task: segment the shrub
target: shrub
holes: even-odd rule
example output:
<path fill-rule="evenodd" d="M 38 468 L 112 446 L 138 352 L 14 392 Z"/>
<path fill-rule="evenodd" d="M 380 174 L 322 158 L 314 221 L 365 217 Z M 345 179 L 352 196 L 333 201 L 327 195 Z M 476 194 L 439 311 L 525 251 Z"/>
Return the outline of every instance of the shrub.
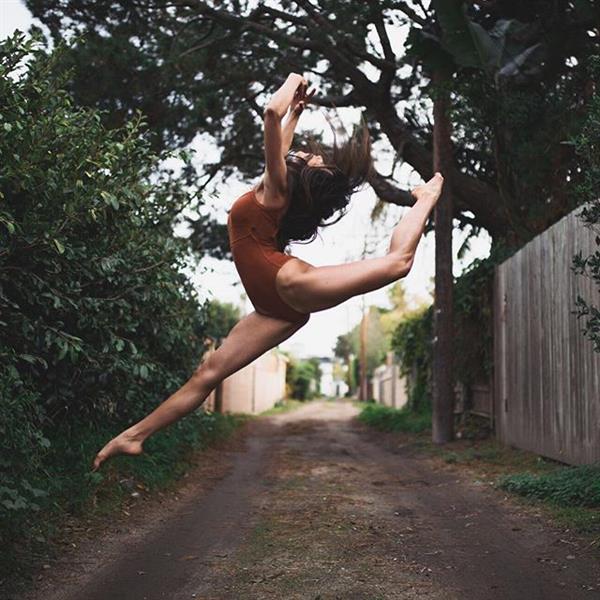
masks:
<path fill-rule="evenodd" d="M 106 130 L 97 111 L 75 107 L 65 89 L 68 75 L 61 66 L 61 47 L 47 57 L 35 41 L 19 34 L 0 42 L 0 319 L 0 433 L 3 442 L 0 457 L 0 542 L 4 545 L 33 528 L 43 518 L 34 514 L 59 505 L 75 485 L 90 491 L 97 480 L 82 477 L 100 443 L 138 419 L 183 383 L 203 354 L 203 323 L 195 290 L 182 272 L 191 257 L 186 240 L 172 236 L 173 221 L 195 194 L 191 179 L 160 167 L 167 156 L 151 153 L 139 115 L 121 129 Z M 188 168 L 190 157 L 185 152 L 181 157 Z"/>
<path fill-rule="evenodd" d="M 401 374 L 408 379 L 409 385 L 408 393 L 409 397 L 408 405 L 413 410 L 418 411 L 431 404 L 430 391 L 430 383 L 432 363 L 432 327 L 433 307 L 430 307 L 407 316 L 394 331 L 392 339 L 392 347 L 399 359 Z"/>
<path fill-rule="evenodd" d="M 499 480 L 499 486 L 503 489 L 526 497 L 531 499 L 548 501 L 559 506 L 600 507 L 600 465 L 587 465 L 576 467 L 566 467 L 546 474 L 536 475 L 527 473 L 505 476 Z"/>
<path fill-rule="evenodd" d="M 358 417 L 360 421 L 381 431 L 407 432 L 418 433 L 431 429 L 431 414 L 430 410 L 426 409 L 420 412 L 415 412 L 405 408 L 401 409 L 397 409 L 376 404 L 368 404 L 362 410 Z"/>

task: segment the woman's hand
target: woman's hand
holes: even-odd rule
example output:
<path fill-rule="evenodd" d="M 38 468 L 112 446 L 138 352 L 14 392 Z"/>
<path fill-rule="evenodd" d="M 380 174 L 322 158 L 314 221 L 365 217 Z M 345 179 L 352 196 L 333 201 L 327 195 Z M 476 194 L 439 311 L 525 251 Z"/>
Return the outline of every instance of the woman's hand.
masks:
<path fill-rule="evenodd" d="M 278 119 L 282 119 L 285 115 L 290 107 L 298 89 L 303 86 L 306 87 L 307 83 L 303 76 L 296 73 L 290 73 L 284 83 L 275 93 L 271 98 L 265 108 L 265 114 L 270 113 L 276 115 Z"/>
<path fill-rule="evenodd" d="M 294 96 L 290 105 L 290 110 L 291 114 L 297 117 L 302 113 L 307 104 L 309 104 L 316 91 L 314 88 L 308 91 L 308 81 L 302 77 L 302 81 L 296 89 Z"/>

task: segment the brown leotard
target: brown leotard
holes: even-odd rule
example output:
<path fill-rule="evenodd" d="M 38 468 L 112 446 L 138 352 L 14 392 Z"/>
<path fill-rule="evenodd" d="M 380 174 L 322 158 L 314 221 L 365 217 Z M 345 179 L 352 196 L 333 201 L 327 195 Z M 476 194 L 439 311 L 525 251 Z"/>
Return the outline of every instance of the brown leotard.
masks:
<path fill-rule="evenodd" d="M 233 204 L 229 213 L 227 225 L 230 245 L 235 265 L 247 293 L 257 312 L 266 315 L 293 322 L 306 320 L 308 315 L 295 310 L 283 301 L 276 288 L 276 276 L 280 268 L 293 257 L 278 250 L 276 240 L 279 222 L 286 208 L 268 208 L 259 202 L 253 189 L 238 198 Z"/>

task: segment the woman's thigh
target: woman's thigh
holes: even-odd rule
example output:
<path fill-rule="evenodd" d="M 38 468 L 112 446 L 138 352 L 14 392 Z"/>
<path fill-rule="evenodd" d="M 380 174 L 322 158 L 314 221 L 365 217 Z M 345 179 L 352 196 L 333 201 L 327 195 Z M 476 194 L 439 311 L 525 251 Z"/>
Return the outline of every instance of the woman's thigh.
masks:
<path fill-rule="evenodd" d="M 307 321 L 294 323 L 253 312 L 243 318 L 236 324 L 216 351 L 208 356 L 206 364 L 200 365 L 200 372 L 208 367 L 216 380 L 220 381 L 239 370 L 272 348 L 284 341 L 304 325 Z"/>
<path fill-rule="evenodd" d="M 368 259 L 337 265 L 315 267 L 297 258 L 290 260 L 281 267 L 276 276 L 276 287 L 279 294 L 284 301 L 297 311 L 305 313 L 315 312 L 336 306 L 354 296 L 378 289 L 394 281 L 404 275 L 393 254 L 382 257 Z"/>

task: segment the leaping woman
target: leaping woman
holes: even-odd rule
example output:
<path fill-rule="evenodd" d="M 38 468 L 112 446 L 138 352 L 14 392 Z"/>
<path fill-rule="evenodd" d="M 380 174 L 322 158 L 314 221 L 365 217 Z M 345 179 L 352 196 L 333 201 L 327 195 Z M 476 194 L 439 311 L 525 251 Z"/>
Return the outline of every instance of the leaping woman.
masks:
<path fill-rule="evenodd" d="M 264 109 L 264 137 L 265 171 L 259 183 L 233 203 L 228 218 L 228 233 L 234 261 L 242 282 L 255 310 L 237 323 L 218 349 L 201 362 L 186 383 L 147 416 L 121 433 L 102 448 L 93 461 L 94 472 L 109 457 L 120 454 L 140 455 L 145 440 L 157 431 L 180 419 L 200 406 L 219 383 L 292 335 L 308 322 L 311 313 L 333 307 L 355 296 L 378 289 L 406 276 L 412 267 L 416 249 L 429 216 L 441 194 L 443 178 L 438 172 L 430 181 L 412 190 L 415 202 L 392 231 L 388 252 L 383 256 L 337 265 L 316 267 L 285 252 L 290 241 L 311 240 L 332 216 L 343 214 L 353 192 L 368 180 L 372 167 L 370 139 L 366 127 L 341 146 L 334 143 L 332 150 L 316 152 L 289 151 L 298 119 L 315 92 L 307 90 L 307 81 L 299 74 L 291 73 Z"/>

